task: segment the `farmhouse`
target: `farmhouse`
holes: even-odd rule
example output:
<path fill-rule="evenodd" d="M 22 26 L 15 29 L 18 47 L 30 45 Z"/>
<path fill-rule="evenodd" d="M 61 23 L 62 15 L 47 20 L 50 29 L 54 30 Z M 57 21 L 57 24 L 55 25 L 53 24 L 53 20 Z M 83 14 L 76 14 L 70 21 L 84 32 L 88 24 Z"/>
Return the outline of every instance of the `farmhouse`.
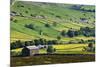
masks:
<path fill-rule="evenodd" d="M 22 50 L 22 56 L 33 56 L 34 54 L 38 54 L 39 52 L 39 48 L 35 46 L 26 46 L 28 47 L 25 46 Z"/>

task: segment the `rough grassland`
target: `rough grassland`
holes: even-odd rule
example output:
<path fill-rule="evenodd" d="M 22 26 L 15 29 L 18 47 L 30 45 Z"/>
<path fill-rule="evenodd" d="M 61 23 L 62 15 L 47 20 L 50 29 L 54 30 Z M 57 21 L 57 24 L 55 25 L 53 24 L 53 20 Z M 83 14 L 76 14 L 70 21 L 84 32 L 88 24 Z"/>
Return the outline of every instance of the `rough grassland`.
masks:
<path fill-rule="evenodd" d="M 65 63 L 69 63 L 82 62 L 88 62 L 95 61 L 95 55 L 82 55 L 79 54 L 75 55 L 38 55 L 30 57 L 12 57 L 11 60 L 11 65 L 12 67 L 17 66 L 24 66 L 33 65 L 37 65 L 50 64 L 54 64 Z"/>

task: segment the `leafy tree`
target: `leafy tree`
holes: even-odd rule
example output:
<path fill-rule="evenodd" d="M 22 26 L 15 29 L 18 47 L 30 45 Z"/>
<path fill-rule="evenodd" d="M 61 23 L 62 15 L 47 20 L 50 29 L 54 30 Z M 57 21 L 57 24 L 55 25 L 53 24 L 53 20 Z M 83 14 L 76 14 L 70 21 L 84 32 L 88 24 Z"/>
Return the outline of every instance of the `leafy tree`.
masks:
<path fill-rule="evenodd" d="M 81 28 L 80 29 L 81 34 L 87 37 L 91 36 L 95 36 L 95 28 L 83 27 Z"/>
<path fill-rule="evenodd" d="M 13 22 L 17 23 L 19 21 L 15 19 Z"/>
<path fill-rule="evenodd" d="M 48 40 L 44 39 L 44 45 L 47 45 L 47 41 Z"/>
<path fill-rule="evenodd" d="M 79 35 L 79 31 L 74 31 L 74 35 L 77 36 Z"/>
<path fill-rule="evenodd" d="M 25 24 L 25 28 L 26 27 L 30 29 L 35 29 L 33 24 Z"/>
<path fill-rule="evenodd" d="M 62 36 L 66 36 L 66 31 L 64 29 L 61 33 Z"/>
<path fill-rule="evenodd" d="M 71 28 L 69 31 L 68 29 L 67 35 L 70 37 L 74 37 L 74 32 Z"/>
<path fill-rule="evenodd" d="M 94 48 L 93 43 L 89 43 L 88 46 L 83 48 L 83 50 L 90 52 L 95 52 L 95 46 Z"/>
<path fill-rule="evenodd" d="M 48 40 L 50 41 L 47 41 L 48 46 L 49 45 L 52 45 L 52 41 Z"/>
<path fill-rule="evenodd" d="M 19 40 L 18 41 L 12 42 L 11 45 L 11 49 L 22 48 L 23 47 L 23 43 Z"/>
<path fill-rule="evenodd" d="M 55 16 L 60 19 L 61 19 L 61 16 L 57 16 L 59 15 Z"/>
<path fill-rule="evenodd" d="M 61 36 L 57 36 L 57 40 L 60 40 L 61 38 Z"/>
<path fill-rule="evenodd" d="M 55 50 L 52 45 L 49 45 L 47 49 L 47 53 L 50 54 L 52 54 Z"/>
<path fill-rule="evenodd" d="M 35 39 L 34 42 L 34 43 L 37 47 L 40 43 L 39 40 Z"/>
<path fill-rule="evenodd" d="M 44 41 L 41 37 L 41 39 L 39 39 L 40 44 L 43 45 L 44 45 Z"/>
<path fill-rule="evenodd" d="M 33 44 L 34 46 L 34 41 L 28 41 L 32 47 Z"/>
<path fill-rule="evenodd" d="M 92 48 L 93 47 L 93 43 L 90 43 L 89 42 L 88 47 Z"/>
<path fill-rule="evenodd" d="M 28 11 L 25 11 L 25 13 L 28 13 Z"/>
<path fill-rule="evenodd" d="M 52 44 L 58 44 L 57 40 L 52 40 Z"/>
<path fill-rule="evenodd" d="M 50 24 L 46 23 L 45 26 L 46 27 L 50 27 Z"/>
<path fill-rule="evenodd" d="M 39 34 L 42 35 L 42 30 L 39 30 Z"/>
<path fill-rule="evenodd" d="M 12 42 L 10 48 L 12 49 L 16 49 L 16 43 L 14 42 Z"/>
<path fill-rule="evenodd" d="M 25 45 L 24 48 L 22 50 L 22 56 L 29 56 L 30 55 L 30 51 Z"/>
<path fill-rule="evenodd" d="M 30 46 L 30 42 L 29 41 L 25 41 L 25 46 Z"/>

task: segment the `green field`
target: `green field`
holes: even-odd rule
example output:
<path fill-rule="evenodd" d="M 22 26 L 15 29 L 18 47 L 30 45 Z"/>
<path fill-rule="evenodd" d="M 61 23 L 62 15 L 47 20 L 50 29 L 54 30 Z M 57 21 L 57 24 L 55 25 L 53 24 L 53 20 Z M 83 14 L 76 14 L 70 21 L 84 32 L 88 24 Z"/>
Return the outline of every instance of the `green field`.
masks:
<path fill-rule="evenodd" d="M 95 61 L 95 5 L 86 5 L 72 4 L 68 4 L 58 3 L 60 4 L 54 3 L 39 2 L 23 1 L 16 1 L 12 0 L 11 2 L 10 11 L 10 21 L 11 19 L 10 25 L 10 29 L 11 51 L 10 49 L 11 55 L 11 65 L 12 67 L 14 66 L 33 65 L 46 64 L 65 63 L 82 62 Z M 46 50 L 49 48 L 39 48 L 39 53 L 32 56 L 22 57 L 23 56 L 22 53 L 23 46 L 37 46 L 38 48 L 38 45 L 45 45 L 49 47 L 48 45 L 52 45 L 52 48 L 51 48 L 53 52 L 50 53 Z M 63 35 L 62 33 L 63 31 Z M 92 47 L 91 45 L 92 43 Z M 55 48 L 55 52 L 54 50 Z M 84 50 L 85 49 L 87 50 Z"/>
<path fill-rule="evenodd" d="M 65 30 L 67 31 L 68 29 L 73 28 L 77 30 L 81 27 L 89 27 L 93 28 L 95 25 L 94 26 L 95 17 L 94 19 L 95 13 L 93 12 L 83 12 L 79 10 L 76 10 L 72 8 L 75 5 L 68 4 L 64 4 L 46 3 L 48 4 L 42 3 L 26 2 L 16 1 L 11 7 L 11 12 L 16 12 L 16 15 L 10 17 L 14 19 L 12 20 L 11 21 L 11 42 L 18 40 L 26 41 L 31 40 L 37 39 L 39 38 L 43 38 L 48 40 L 52 40 L 56 39 L 56 37 L 60 35 L 60 31 Z M 35 30 L 30 29 L 25 27 L 25 24 L 33 24 L 35 28 Z M 80 8 L 80 9 L 84 7 L 85 9 L 89 8 L 91 9 L 95 7 L 96 6 L 91 6 L 85 5 Z M 82 22 L 81 23 L 80 18 L 84 18 L 88 19 L 88 23 Z M 69 39 L 70 41 L 70 38 L 62 37 L 61 41 L 65 41 Z M 50 24 L 50 28 L 45 27 L 45 24 L 48 23 Z M 39 35 L 39 30 L 42 30 L 43 34 L 41 35 L 43 36 Z M 56 22 L 57 24 L 57 26 L 53 26 L 53 22 Z M 85 36 L 82 36 L 82 38 L 83 40 L 87 38 L 83 38 Z M 41 18 L 42 15 L 45 18 Z M 79 40 L 81 38 L 80 36 Z M 40 19 L 39 17 L 40 15 Z"/>
<path fill-rule="evenodd" d="M 56 49 L 55 54 L 94 54 L 94 52 L 91 52 L 83 51 L 83 47 L 87 47 L 87 44 L 68 44 L 64 45 L 66 44 L 62 45 L 61 44 L 59 45 L 53 45 L 53 49 L 54 47 Z M 10 51 L 15 53 L 15 55 L 16 57 L 16 54 L 20 53 L 18 54 L 20 54 L 22 50 L 22 48 L 17 48 L 19 49 L 14 49 Z M 39 49 L 39 54 L 47 54 L 47 51 L 44 47 L 43 49 Z"/>

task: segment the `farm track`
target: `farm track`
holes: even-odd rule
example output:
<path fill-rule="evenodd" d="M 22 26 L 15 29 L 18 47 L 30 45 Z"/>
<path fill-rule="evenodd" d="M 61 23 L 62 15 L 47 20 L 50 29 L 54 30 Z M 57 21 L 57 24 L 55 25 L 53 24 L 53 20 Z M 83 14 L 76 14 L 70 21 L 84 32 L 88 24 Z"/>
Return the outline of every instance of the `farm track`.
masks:
<path fill-rule="evenodd" d="M 95 61 L 95 54 L 38 54 L 33 56 L 27 57 L 11 57 L 11 65 L 12 67 L 19 66 L 23 66 L 34 65 L 38 65 L 51 64 L 65 63 L 69 63 L 82 62 L 91 62 Z"/>

